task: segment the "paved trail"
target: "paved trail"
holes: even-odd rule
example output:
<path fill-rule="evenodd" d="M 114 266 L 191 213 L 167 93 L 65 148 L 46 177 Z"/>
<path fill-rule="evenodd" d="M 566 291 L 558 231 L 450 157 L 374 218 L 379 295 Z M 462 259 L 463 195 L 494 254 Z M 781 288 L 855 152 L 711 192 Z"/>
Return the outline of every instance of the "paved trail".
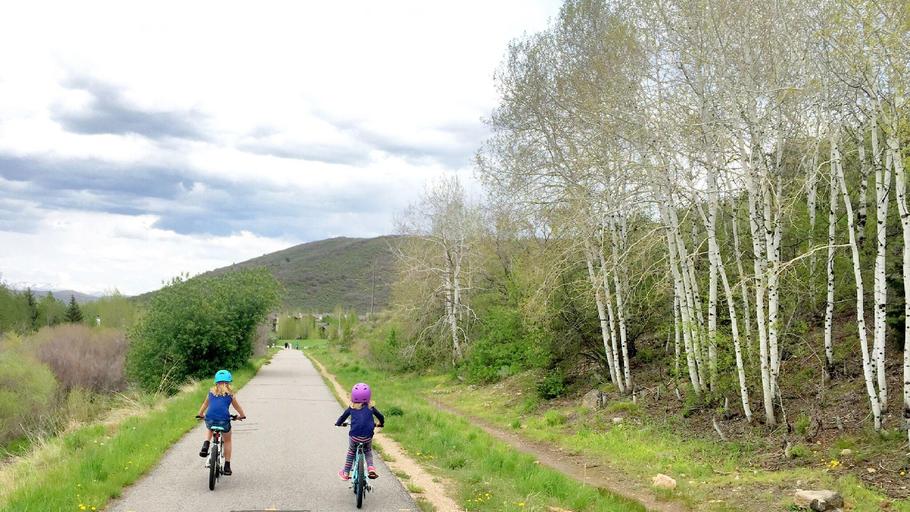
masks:
<path fill-rule="evenodd" d="M 233 476 L 221 477 L 214 491 L 208 491 L 204 460 L 197 455 L 205 432 L 202 425 L 186 435 L 167 452 L 157 467 L 143 479 L 124 491 L 123 497 L 109 505 L 108 510 L 116 512 L 283 510 L 288 511 L 340 511 L 355 510 L 354 496 L 347 484 L 336 476 L 343 462 L 347 444 L 347 429 L 334 427 L 334 422 L 341 413 L 340 407 L 309 360 L 298 350 L 282 350 L 237 395 L 249 419 L 233 423 L 235 452 L 232 457 Z M 401 484 L 374 452 L 379 478 L 365 500 L 364 510 L 385 511 L 418 511 L 417 507 Z"/>

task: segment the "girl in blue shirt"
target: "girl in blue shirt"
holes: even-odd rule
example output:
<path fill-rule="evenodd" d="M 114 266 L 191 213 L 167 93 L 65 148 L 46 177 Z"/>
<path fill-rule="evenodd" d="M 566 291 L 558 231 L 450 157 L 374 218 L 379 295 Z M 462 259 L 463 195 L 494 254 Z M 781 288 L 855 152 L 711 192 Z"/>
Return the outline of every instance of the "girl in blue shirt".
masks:
<path fill-rule="evenodd" d="M 350 417 L 349 445 L 343 469 L 339 473 L 341 480 L 349 480 L 357 444 L 362 442 L 364 446 L 364 454 L 368 467 L 368 477 L 374 479 L 378 477 L 374 466 L 371 445 L 375 427 L 384 427 L 384 416 L 376 409 L 371 401 L 371 391 L 368 385 L 363 383 L 358 383 L 352 388 L 351 397 L 351 404 L 338 419 L 334 425 L 341 426 Z M 379 421 L 378 426 L 374 421 L 374 415 Z"/>
<path fill-rule="evenodd" d="M 245 414 L 236 397 L 231 385 L 232 379 L 231 373 L 226 370 L 220 370 L 215 374 L 214 385 L 210 390 L 198 413 L 196 418 L 204 418 L 207 429 L 206 438 L 199 454 L 202 458 L 208 456 L 213 426 L 220 426 L 223 430 L 224 452 L 225 464 L 223 470 L 223 475 L 232 475 L 230 462 L 232 451 L 231 418 L 229 407 L 233 406 L 238 414 L 238 421 L 246 418 Z"/>

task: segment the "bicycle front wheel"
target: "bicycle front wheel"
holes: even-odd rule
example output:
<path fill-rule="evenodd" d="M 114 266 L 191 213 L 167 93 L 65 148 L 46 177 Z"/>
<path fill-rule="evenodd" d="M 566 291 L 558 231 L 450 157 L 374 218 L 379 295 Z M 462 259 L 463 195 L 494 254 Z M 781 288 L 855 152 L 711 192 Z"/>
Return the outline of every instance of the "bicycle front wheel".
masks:
<path fill-rule="evenodd" d="M 214 491 L 219 469 L 218 467 L 220 462 L 219 444 L 213 443 L 210 454 L 209 475 L 209 490 Z"/>
<path fill-rule="evenodd" d="M 355 484 L 356 500 L 356 506 L 359 510 L 362 506 L 365 491 L 366 481 L 364 467 L 364 462 L 362 457 L 359 457 L 357 467 L 357 480 Z"/>

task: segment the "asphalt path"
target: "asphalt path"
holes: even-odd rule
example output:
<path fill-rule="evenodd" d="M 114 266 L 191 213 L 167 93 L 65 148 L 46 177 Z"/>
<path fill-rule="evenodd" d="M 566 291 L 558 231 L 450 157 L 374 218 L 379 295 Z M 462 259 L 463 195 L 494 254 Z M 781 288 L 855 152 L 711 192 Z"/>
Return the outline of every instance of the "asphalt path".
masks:
<path fill-rule="evenodd" d="M 354 496 L 348 483 L 340 480 L 337 473 L 342 466 L 347 448 L 347 429 L 335 427 L 334 423 L 342 410 L 312 364 L 300 351 L 285 349 L 274 356 L 270 364 L 262 367 L 256 376 L 238 392 L 237 397 L 249 419 L 231 424 L 234 433 L 233 476 L 221 476 L 214 491 L 208 490 L 208 471 L 198 453 L 205 433 L 201 424 L 172 446 L 153 470 L 136 484 L 124 490 L 123 496 L 106 509 L 114 512 L 205 511 L 341 511 L 356 510 Z M 367 494 L 363 509 L 378 511 L 415 511 L 419 510 L 407 492 L 374 450 L 375 463 L 381 478 L 372 481 L 373 491 Z"/>

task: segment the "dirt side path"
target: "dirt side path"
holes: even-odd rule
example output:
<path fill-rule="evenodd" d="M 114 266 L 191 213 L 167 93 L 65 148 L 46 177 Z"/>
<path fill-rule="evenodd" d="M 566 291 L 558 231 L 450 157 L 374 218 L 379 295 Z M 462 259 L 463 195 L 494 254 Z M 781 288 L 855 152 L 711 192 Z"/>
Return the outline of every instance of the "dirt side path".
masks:
<path fill-rule="evenodd" d="M 539 463 L 558 471 L 586 485 L 597 487 L 631 500 L 639 502 L 649 510 L 661 512 L 688 512 L 690 509 L 682 503 L 659 500 L 648 485 L 622 472 L 598 462 L 580 455 L 572 455 L 552 445 L 528 439 L 517 434 L 497 427 L 484 420 L 462 412 L 438 401 L 430 400 L 440 410 L 463 417 L 492 436 L 508 444 L 517 450 L 533 456 Z"/>
<path fill-rule="evenodd" d="M 458 512 L 464 510 L 447 494 L 446 487 L 451 489 L 454 485 L 432 475 L 406 454 L 402 447 L 397 442 L 381 433 L 377 433 L 373 439 L 387 456 L 385 463 L 391 470 L 403 472 L 409 476 L 411 482 L 423 489 L 423 493 L 411 495 L 416 499 L 423 498 L 433 505 L 439 512 Z M 335 396 L 342 405 L 346 404 L 344 398 L 348 393 L 317 359 L 309 354 L 305 354 L 314 364 L 320 373 L 327 382 L 331 383 Z"/>

